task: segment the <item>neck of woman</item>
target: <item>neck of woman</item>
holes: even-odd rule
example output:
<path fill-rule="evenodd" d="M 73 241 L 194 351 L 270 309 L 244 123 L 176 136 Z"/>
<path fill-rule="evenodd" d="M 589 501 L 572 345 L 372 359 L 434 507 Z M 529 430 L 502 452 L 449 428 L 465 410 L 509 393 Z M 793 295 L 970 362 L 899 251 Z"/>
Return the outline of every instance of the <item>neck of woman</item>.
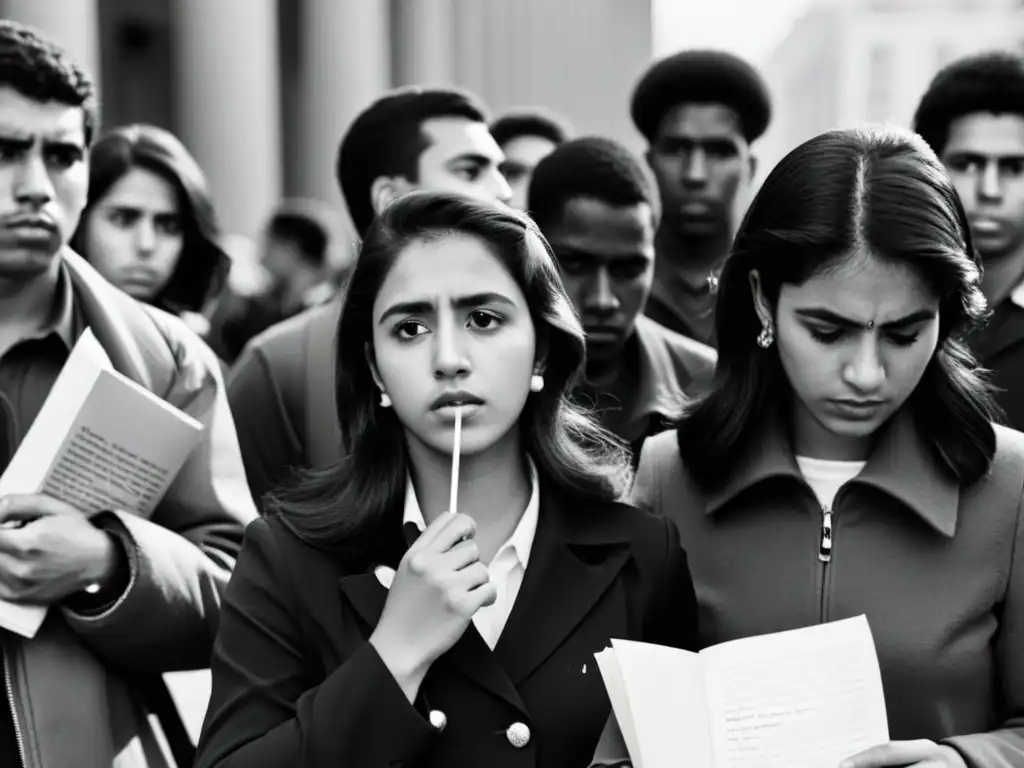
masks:
<path fill-rule="evenodd" d="M 802 403 L 797 402 L 793 408 L 791 436 L 794 454 L 808 458 L 835 461 L 866 461 L 874 446 L 876 435 L 854 436 L 837 435 L 822 424 L 810 413 Z"/>
<path fill-rule="evenodd" d="M 460 460 L 457 511 L 473 518 L 477 525 L 476 539 L 482 562 L 488 562 L 515 529 L 529 502 L 532 491 L 529 468 L 518 430 L 513 428 L 502 440 L 478 454 L 462 455 Z M 449 509 L 451 480 L 451 455 L 428 447 L 413 439 L 409 446 L 410 466 L 412 481 L 425 522 L 429 525 Z"/>

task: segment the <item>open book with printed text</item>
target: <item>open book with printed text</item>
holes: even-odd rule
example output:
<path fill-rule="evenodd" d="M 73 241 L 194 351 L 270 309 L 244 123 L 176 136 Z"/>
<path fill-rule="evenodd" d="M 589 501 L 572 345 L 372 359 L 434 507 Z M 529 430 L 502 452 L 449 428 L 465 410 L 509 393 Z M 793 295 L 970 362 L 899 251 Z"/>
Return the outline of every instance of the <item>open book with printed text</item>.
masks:
<path fill-rule="evenodd" d="M 115 510 L 148 516 L 160 501 L 199 440 L 203 425 L 113 369 L 108 357 L 90 329 L 85 331 L 77 342 L 42 407 L 0 479 L 0 496 L 41 493 L 67 502 L 88 516 L 102 510 Z M 42 606 L 9 603 L 0 599 L 0 626 L 27 637 L 34 637 L 47 612 Z"/>
<path fill-rule="evenodd" d="M 777 768 L 835 768 L 843 759 L 889 740 L 885 703 L 877 655 L 866 616 L 821 625 L 727 642 L 696 653 L 633 641 L 613 640 L 610 648 L 595 655 L 612 704 L 613 711 L 634 768 Z"/>

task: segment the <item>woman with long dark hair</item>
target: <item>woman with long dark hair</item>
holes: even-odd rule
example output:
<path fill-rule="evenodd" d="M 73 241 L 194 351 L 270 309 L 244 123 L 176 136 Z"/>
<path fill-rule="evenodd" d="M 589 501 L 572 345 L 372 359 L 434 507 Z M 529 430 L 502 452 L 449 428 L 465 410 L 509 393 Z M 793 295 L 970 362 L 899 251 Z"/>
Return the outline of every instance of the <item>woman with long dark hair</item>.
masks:
<path fill-rule="evenodd" d="M 90 149 L 89 197 L 71 246 L 87 259 L 107 280 L 139 300 L 178 315 L 198 316 L 221 290 L 230 267 L 230 259 L 219 244 L 220 234 L 205 174 L 181 142 L 169 132 L 152 125 L 130 125 L 107 132 Z"/>
<path fill-rule="evenodd" d="M 637 502 L 676 521 L 687 545 L 701 612 L 701 646 L 866 614 L 880 659 L 891 741 L 843 763 L 848 768 L 914 765 L 931 768 L 997 768 L 1024 765 L 1024 527 L 1020 519 L 1024 477 L 1024 435 L 992 424 L 998 415 L 982 375 L 964 344 L 964 335 L 986 316 L 978 263 L 963 208 L 940 163 L 920 138 L 903 131 L 876 129 L 827 132 L 795 149 L 769 175 L 746 214 L 721 277 L 716 316 L 719 360 L 711 390 L 672 431 L 645 444 L 637 477 Z"/>
<path fill-rule="evenodd" d="M 675 525 L 619 502 L 631 479 L 629 458 L 568 396 L 584 365 L 584 337 L 547 245 L 533 223 L 520 213 L 454 195 L 415 192 L 392 203 L 368 231 L 350 283 L 337 334 L 336 389 L 346 458 L 338 466 L 312 473 L 270 503 L 268 516 L 250 527 L 223 606 L 212 664 L 213 692 L 199 748 L 197 766 L 501 766 L 520 762 L 525 749 L 537 766 L 587 766 L 611 708 L 593 657 L 614 638 L 632 638 L 686 648 L 696 632 L 695 599 Z M 462 421 L 457 510 L 448 511 L 456 410 Z"/>

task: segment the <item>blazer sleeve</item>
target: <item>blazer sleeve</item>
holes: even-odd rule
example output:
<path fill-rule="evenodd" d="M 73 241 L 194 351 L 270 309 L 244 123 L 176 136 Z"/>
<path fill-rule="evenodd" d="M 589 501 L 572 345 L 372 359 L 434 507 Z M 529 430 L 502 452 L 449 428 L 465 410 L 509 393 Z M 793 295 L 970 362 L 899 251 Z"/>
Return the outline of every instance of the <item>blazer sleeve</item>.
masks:
<path fill-rule="evenodd" d="M 387 768 L 412 760 L 429 746 L 435 731 L 407 698 L 371 644 L 366 642 L 317 684 L 317 672 L 309 662 L 302 629 L 294 612 L 300 604 L 268 520 L 258 520 L 248 528 L 239 560 L 227 592 L 212 660 L 212 694 L 197 752 L 196 768 L 278 768 L 282 766 L 358 766 L 362 768 Z"/>
<path fill-rule="evenodd" d="M 131 672 L 162 672 L 206 667 L 216 632 L 221 598 L 240 547 L 246 525 L 258 516 L 247 486 L 234 424 L 225 393 L 225 386 L 219 363 L 208 346 L 185 329 L 167 325 L 166 319 L 162 327 L 174 356 L 175 373 L 163 398 L 203 424 L 201 438 L 150 519 L 119 511 L 97 518 L 97 524 L 117 536 L 126 550 L 130 574 L 127 588 L 111 605 L 97 612 L 79 613 L 69 606 L 62 610 L 69 625 L 96 654 Z"/>
<path fill-rule="evenodd" d="M 1003 706 L 1001 727 L 988 732 L 954 737 L 943 742 L 957 750 L 970 768 L 1013 768 L 1024 765 L 1024 513 L 1019 509 L 1008 587 L 1003 605 L 996 651 L 997 669 L 996 678 L 1001 681 Z"/>
<path fill-rule="evenodd" d="M 680 542 L 680 533 L 676 524 L 666 516 L 656 519 L 665 532 L 662 541 L 663 553 L 657 579 L 653 585 L 653 598 L 649 603 L 641 641 L 654 644 L 694 651 L 698 651 L 698 604 L 686 553 Z"/>
<path fill-rule="evenodd" d="M 260 510 L 264 511 L 264 496 L 290 479 L 293 468 L 302 468 L 306 463 L 304 448 L 298 430 L 304 425 L 292 423 L 286 402 L 290 394 L 294 398 L 295 394 L 287 392 L 276 379 L 274 368 L 258 339 L 246 347 L 233 366 L 228 379 L 228 396 L 232 411 L 237 419 L 242 455 L 251 493 Z M 306 368 L 297 361 L 296 365 L 302 373 Z"/>

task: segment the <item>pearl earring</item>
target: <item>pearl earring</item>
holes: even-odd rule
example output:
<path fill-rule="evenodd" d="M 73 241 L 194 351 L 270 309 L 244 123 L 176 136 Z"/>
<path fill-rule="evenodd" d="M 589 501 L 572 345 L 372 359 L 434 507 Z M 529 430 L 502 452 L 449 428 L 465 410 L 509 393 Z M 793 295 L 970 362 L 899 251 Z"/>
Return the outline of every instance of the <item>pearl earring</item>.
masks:
<path fill-rule="evenodd" d="M 542 391 L 544 387 L 544 377 L 540 374 L 535 374 L 531 376 L 530 385 L 530 391 L 536 393 Z"/>
<path fill-rule="evenodd" d="M 761 331 L 758 335 L 756 340 L 759 347 L 763 349 L 768 349 L 772 344 L 774 340 L 774 330 L 772 325 L 769 323 L 763 326 Z"/>
<path fill-rule="evenodd" d="M 383 391 L 380 396 L 380 406 L 383 408 L 388 408 L 392 406 L 392 401 L 388 394 Z"/>

